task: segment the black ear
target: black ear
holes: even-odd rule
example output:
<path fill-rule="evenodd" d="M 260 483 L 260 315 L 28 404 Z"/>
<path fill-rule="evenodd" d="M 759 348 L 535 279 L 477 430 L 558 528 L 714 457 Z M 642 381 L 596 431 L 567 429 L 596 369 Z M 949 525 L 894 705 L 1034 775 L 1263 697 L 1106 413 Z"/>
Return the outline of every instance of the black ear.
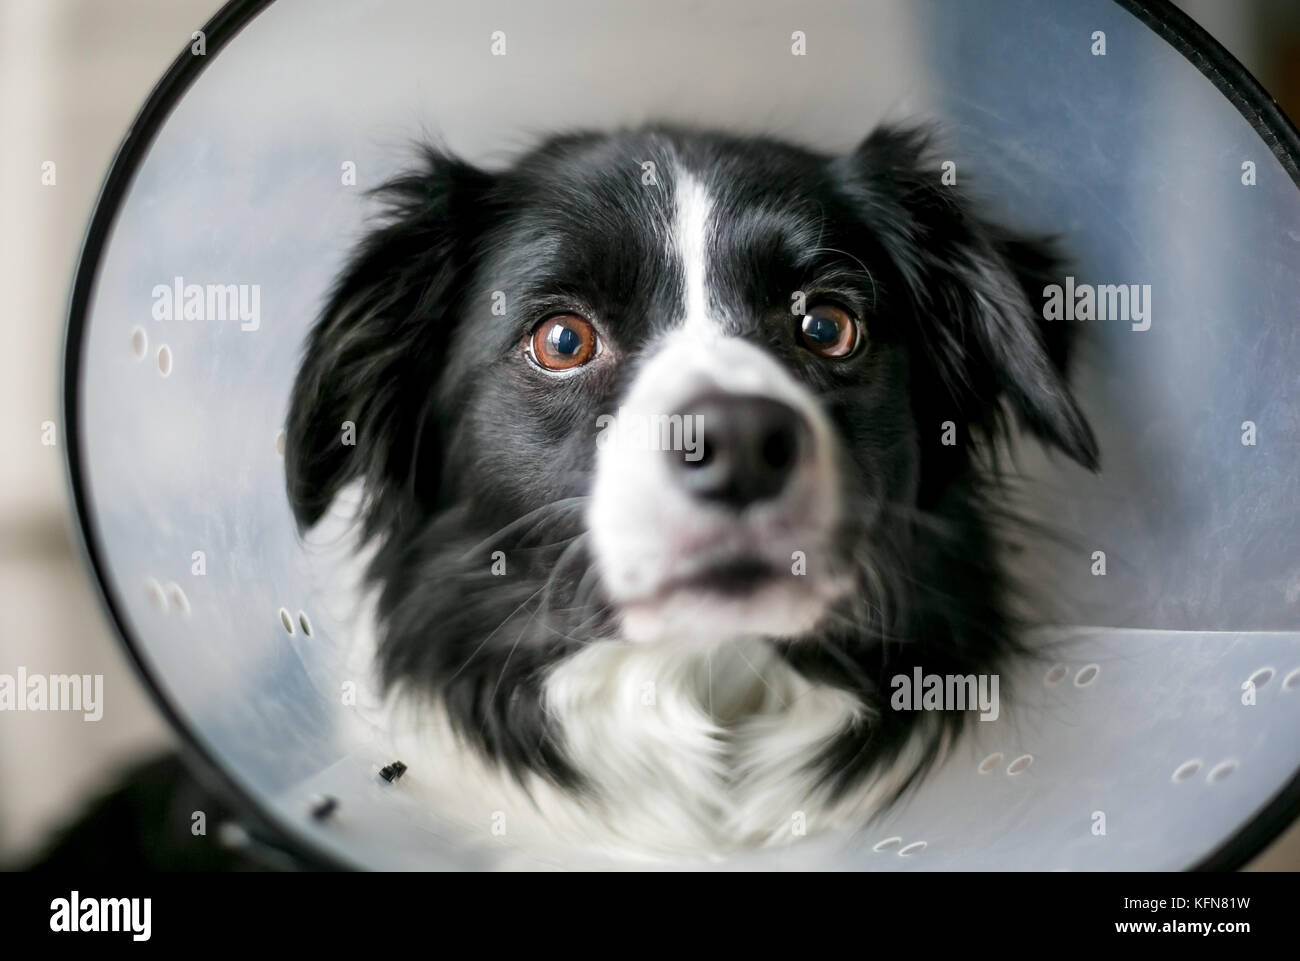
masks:
<path fill-rule="evenodd" d="M 1025 429 L 1089 469 L 1098 468 L 1097 442 L 1066 381 L 1071 329 L 1062 321 L 1044 321 L 1040 307 L 1045 285 L 1060 282 L 1061 264 L 1048 242 L 1019 236 L 981 218 L 955 186 L 943 185 L 940 159 L 929 160 L 926 131 L 886 127 L 873 132 L 854 152 L 838 160 L 839 173 L 916 303 L 921 348 L 937 367 L 942 387 L 966 424 L 989 435 L 996 430 L 1003 402 L 1010 408 Z"/>
<path fill-rule="evenodd" d="M 287 492 L 299 527 L 306 529 L 318 521 L 342 487 L 354 479 L 365 479 L 370 498 L 367 521 L 370 534 L 383 525 L 379 515 L 436 492 L 438 446 L 428 423 L 433 391 L 484 215 L 482 201 L 490 184 L 490 175 L 432 148 L 424 148 L 419 166 L 375 190 L 386 206 L 386 217 L 358 245 L 327 299 L 322 315 L 309 334 L 290 400 L 285 447 Z"/>

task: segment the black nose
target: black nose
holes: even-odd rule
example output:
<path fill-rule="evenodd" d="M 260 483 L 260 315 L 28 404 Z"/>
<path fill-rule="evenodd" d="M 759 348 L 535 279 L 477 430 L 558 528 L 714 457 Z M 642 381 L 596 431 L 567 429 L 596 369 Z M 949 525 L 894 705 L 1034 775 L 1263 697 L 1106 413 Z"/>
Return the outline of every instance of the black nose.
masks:
<path fill-rule="evenodd" d="M 810 431 L 804 418 L 788 404 L 764 396 L 711 393 L 683 406 L 683 423 L 689 417 L 694 425 L 695 449 L 669 451 L 674 479 L 694 497 L 739 510 L 751 504 L 777 496 L 783 490 L 810 441 Z"/>

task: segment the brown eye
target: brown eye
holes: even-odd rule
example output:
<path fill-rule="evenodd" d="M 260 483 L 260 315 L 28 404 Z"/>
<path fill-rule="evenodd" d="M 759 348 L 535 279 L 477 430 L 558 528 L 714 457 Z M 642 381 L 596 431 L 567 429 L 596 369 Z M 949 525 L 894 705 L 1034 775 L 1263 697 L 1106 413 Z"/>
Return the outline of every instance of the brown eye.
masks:
<path fill-rule="evenodd" d="M 555 371 L 572 369 L 587 363 L 597 354 L 598 340 L 594 327 L 583 318 L 573 314 L 563 314 L 551 317 L 541 322 L 534 330 L 530 339 L 529 349 L 532 357 L 544 369 Z"/>
<path fill-rule="evenodd" d="M 814 306 L 800 321 L 799 337 L 803 346 L 819 356 L 831 358 L 845 358 L 855 350 L 859 339 L 858 326 L 851 315 L 843 309 L 832 304 Z"/>

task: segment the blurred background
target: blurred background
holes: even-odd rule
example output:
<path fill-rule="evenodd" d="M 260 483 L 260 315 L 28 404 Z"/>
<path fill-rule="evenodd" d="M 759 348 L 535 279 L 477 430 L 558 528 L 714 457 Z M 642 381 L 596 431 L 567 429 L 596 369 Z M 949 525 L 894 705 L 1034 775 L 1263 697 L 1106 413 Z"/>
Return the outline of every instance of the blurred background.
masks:
<path fill-rule="evenodd" d="M 0 713 L 0 866 L 27 858 L 129 765 L 175 747 L 173 736 L 141 686 L 105 622 L 70 533 L 61 436 L 53 447 L 41 444 L 42 423 L 58 421 L 62 339 L 68 294 L 85 228 L 110 161 L 137 111 L 168 65 L 221 3 L 213 0 L 0 0 L 0 231 L 0 280 L 10 306 L 3 325 L 5 349 L 0 356 L 0 669 L 12 673 L 19 664 L 44 673 L 102 674 L 114 710 L 100 723 L 84 723 L 77 713 Z M 1300 5 L 1293 0 L 1188 0 L 1179 4 L 1255 74 L 1293 118 L 1300 116 Z M 1254 870 L 1300 868 L 1300 829 L 1294 828 L 1251 865 Z M 57 186 L 41 186 L 41 164 L 57 161 Z"/>

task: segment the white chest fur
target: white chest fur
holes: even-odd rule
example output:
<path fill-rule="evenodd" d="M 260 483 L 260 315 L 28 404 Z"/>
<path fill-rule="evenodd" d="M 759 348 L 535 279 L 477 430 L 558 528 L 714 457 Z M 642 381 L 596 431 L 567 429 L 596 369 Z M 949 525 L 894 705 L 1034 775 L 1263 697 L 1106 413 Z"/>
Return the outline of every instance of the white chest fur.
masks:
<path fill-rule="evenodd" d="M 546 679 L 544 702 L 566 753 L 588 786 L 574 793 L 530 774 L 520 783 L 454 734 L 439 704 L 399 690 L 382 701 L 371 695 L 360 702 L 385 743 L 411 767 L 405 784 L 472 845 L 492 842 L 570 864 L 578 854 L 649 859 L 712 859 L 756 846 L 784 843 L 865 817 L 893 782 L 889 777 L 874 779 L 858 791 L 833 803 L 811 763 L 823 747 L 849 725 L 873 722 L 862 704 L 844 691 L 810 682 L 791 669 L 765 641 L 722 644 L 710 651 L 685 651 L 670 646 L 600 642 L 559 663 Z"/>
<path fill-rule="evenodd" d="M 672 645 L 596 644 L 561 663 L 546 680 L 545 704 L 557 721 L 567 749 L 600 794 L 591 806 L 615 846 L 667 853 L 718 853 L 731 849 L 792 839 L 825 825 L 827 799 L 810 764 L 822 747 L 850 724 L 869 722 L 859 701 L 843 691 L 809 683 L 789 667 L 765 641 L 730 642 L 707 651 L 683 649 Z"/>

